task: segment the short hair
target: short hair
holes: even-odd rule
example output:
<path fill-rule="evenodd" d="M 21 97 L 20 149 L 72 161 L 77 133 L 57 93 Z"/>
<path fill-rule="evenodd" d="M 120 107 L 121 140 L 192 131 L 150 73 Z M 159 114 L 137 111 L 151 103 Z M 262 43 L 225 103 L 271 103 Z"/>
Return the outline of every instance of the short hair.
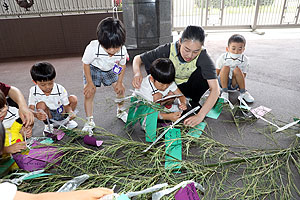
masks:
<path fill-rule="evenodd" d="M 49 81 L 53 80 L 56 76 L 56 72 L 55 69 L 52 64 L 51 64 L 47 62 L 39 62 L 35 64 L 34 64 L 31 69 L 30 72 L 32 78 L 35 82 L 40 81 L 40 82 L 45 81 Z"/>
<path fill-rule="evenodd" d="M 203 28 L 199 26 L 195 26 L 189 25 L 191 26 L 187 26 L 184 30 L 181 36 L 181 42 L 184 42 L 186 40 L 195 40 L 199 41 L 203 46 L 205 38 L 205 33 Z"/>
<path fill-rule="evenodd" d="M 164 84 L 168 84 L 172 83 L 175 79 L 175 68 L 171 60 L 167 58 L 159 58 L 154 61 L 153 62 L 150 67 L 150 73 L 153 78 L 157 81 Z"/>
<path fill-rule="evenodd" d="M 99 22 L 96 33 L 97 33 L 97 37 L 100 44 L 106 49 L 113 48 L 117 48 L 122 46 L 125 44 L 126 36 L 126 31 L 124 26 L 122 22 L 118 19 L 116 19 L 111 17 L 107 17 Z"/>
<path fill-rule="evenodd" d="M 6 98 L 3 92 L 0 90 L 0 109 L 2 109 L 7 103 Z"/>
<path fill-rule="evenodd" d="M 5 129 L 1 121 L 0 122 L 0 152 L 1 152 L 4 146 L 5 138 Z"/>
<path fill-rule="evenodd" d="M 246 39 L 244 38 L 245 37 L 239 34 L 235 34 L 231 36 L 228 40 L 228 46 L 232 43 L 234 42 L 239 43 L 244 43 L 242 44 L 246 45 Z"/>

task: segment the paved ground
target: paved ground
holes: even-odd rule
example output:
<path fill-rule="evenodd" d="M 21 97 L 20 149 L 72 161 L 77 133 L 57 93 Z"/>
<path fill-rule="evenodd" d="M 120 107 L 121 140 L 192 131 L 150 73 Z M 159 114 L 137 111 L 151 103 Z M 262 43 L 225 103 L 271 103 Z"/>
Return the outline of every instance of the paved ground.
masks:
<path fill-rule="evenodd" d="M 241 33 L 247 38 L 246 53 L 250 58 L 251 66 L 246 82 L 248 90 L 255 98 L 255 102 L 250 106 L 255 107 L 263 105 L 272 109 L 272 113 L 276 119 L 281 121 L 275 121 L 281 125 L 287 122 L 291 122 L 293 117 L 300 116 L 300 74 L 299 70 L 300 56 L 300 29 L 285 29 L 281 30 L 259 30 L 266 31 L 264 35 L 241 30 L 234 32 L 208 32 L 205 45 L 214 60 L 224 51 L 227 44 L 227 39 L 234 33 Z M 79 100 L 78 108 L 79 112 L 78 116 L 84 119 L 83 96 L 82 71 L 81 55 L 76 56 L 54 57 L 53 56 L 36 58 L 24 58 L 0 63 L 0 80 L 8 84 L 13 85 L 21 89 L 27 99 L 29 89 L 33 84 L 30 77 L 29 70 L 33 63 L 43 60 L 50 62 L 56 67 L 57 73 L 56 82 L 62 84 L 67 89 L 69 93 L 77 95 Z M 266 123 L 262 121 L 258 121 L 252 124 L 243 124 L 239 132 L 234 124 L 226 122 L 233 119 L 228 111 L 223 111 L 218 120 L 210 119 L 206 119 L 209 129 L 214 138 L 219 141 L 226 144 L 241 144 L 251 147 L 263 148 L 286 147 L 296 137 L 289 135 L 286 137 L 285 133 L 272 134 L 272 137 L 280 139 L 277 145 L 258 131 L 266 127 Z M 106 129 L 113 133 L 125 136 L 124 123 L 115 117 L 116 111 L 116 107 L 113 101 L 115 96 L 111 87 L 98 88 L 95 100 L 95 121 L 97 125 Z M 132 67 L 130 62 L 127 67 L 124 83 L 127 89 L 126 94 L 130 94 L 132 74 Z M 34 135 L 40 135 L 44 125 L 40 122 L 36 122 L 34 130 Z M 134 132 L 135 137 L 140 135 L 143 140 L 143 135 L 138 126 Z M 237 94 L 231 96 L 232 103 L 236 103 Z M 82 128 L 84 121 L 78 120 L 79 124 L 79 128 Z"/>

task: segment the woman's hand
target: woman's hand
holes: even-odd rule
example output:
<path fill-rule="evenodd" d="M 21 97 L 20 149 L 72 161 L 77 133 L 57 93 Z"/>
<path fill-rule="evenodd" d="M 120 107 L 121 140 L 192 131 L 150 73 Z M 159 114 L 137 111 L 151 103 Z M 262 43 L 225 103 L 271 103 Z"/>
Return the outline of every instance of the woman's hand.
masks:
<path fill-rule="evenodd" d="M 188 118 L 189 119 L 184 120 L 184 125 L 188 126 L 193 127 L 199 124 L 203 121 L 204 118 L 203 118 L 198 115 L 195 115 Z"/>

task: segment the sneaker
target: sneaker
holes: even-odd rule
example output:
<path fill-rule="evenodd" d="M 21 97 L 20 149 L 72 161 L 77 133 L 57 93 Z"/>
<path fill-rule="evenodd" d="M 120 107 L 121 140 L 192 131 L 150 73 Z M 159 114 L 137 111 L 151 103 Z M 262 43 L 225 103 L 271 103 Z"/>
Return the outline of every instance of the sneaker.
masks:
<path fill-rule="evenodd" d="M 70 130 L 71 130 L 77 127 L 78 125 L 78 123 L 73 120 L 70 120 L 66 125 L 66 127 Z"/>
<path fill-rule="evenodd" d="M 222 92 L 221 97 L 219 97 L 224 99 L 224 103 L 227 103 L 229 98 L 229 93 L 227 92 Z"/>
<path fill-rule="evenodd" d="M 253 103 L 254 102 L 254 98 L 250 95 L 250 93 L 246 91 L 245 93 L 240 94 L 240 98 L 244 99 L 245 101 L 249 103 Z"/>
<path fill-rule="evenodd" d="M 125 124 L 127 121 L 127 119 L 128 115 L 126 111 L 118 108 L 117 111 L 117 116 L 116 114 L 117 118 L 121 119 Z"/>
<path fill-rule="evenodd" d="M 83 129 L 82 127 L 82 131 L 90 132 L 91 131 L 95 128 L 95 124 L 94 121 L 89 121 L 91 122 L 87 122 L 85 123 Z"/>
<path fill-rule="evenodd" d="M 45 124 L 44 131 L 45 132 L 49 133 L 53 133 L 54 129 L 54 125 L 53 124 L 47 125 L 49 124 Z"/>

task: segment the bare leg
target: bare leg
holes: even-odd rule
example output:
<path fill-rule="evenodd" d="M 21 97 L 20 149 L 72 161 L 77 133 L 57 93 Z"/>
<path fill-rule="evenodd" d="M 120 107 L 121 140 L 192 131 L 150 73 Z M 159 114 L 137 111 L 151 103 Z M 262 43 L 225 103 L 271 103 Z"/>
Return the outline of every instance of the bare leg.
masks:
<path fill-rule="evenodd" d="M 93 102 L 96 91 L 95 89 L 92 94 L 88 97 L 85 96 L 84 101 L 84 107 L 86 115 L 86 117 L 94 116 L 93 115 Z"/>
<path fill-rule="evenodd" d="M 232 82 L 232 86 L 235 86 L 237 83 L 240 89 L 241 90 L 245 90 L 245 80 L 244 75 L 240 68 L 236 67 L 233 72 Z"/>
<path fill-rule="evenodd" d="M 70 95 L 68 99 L 69 99 L 70 105 L 73 111 L 76 109 L 78 101 L 77 97 L 74 95 Z"/>
<path fill-rule="evenodd" d="M 228 80 L 230 69 L 230 67 L 228 66 L 223 66 L 221 70 L 220 71 L 220 75 L 219 73 L 220 77 L 221 85 L 222 89 L 224 88 L 228 88 Z"/>

